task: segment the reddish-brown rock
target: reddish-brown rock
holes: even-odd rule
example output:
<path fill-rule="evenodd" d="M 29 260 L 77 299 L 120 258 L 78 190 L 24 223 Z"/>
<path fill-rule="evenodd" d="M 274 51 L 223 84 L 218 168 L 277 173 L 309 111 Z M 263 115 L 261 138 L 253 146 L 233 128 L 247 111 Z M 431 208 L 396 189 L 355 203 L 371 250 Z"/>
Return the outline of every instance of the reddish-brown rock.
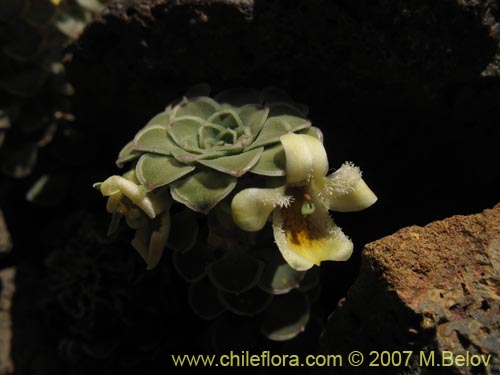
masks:
<path fill-rule="evenodd" d="M 12 299 L 14 292 L 14 283 L 15 269 L 11 267 L 12 268 L 0 269 L 0 375 L 9 373 L 14 370 L 11 358 L 11 350 L 12 324 L 10 311 L 12 303 Z M 11 251 L 12 246 L 10 234 L 7 228 L 2 211 L 0 209 L 0 256 L 1 256 Z"/>
<path fill-rule="evenodd" d="M 421 227 L 413 226 L 402 229 L 392 235 L 366 245 L 363 251 L 361 273 L 345 299 L 330 317 L 328 327 L 322 341 L 323 349 L 331 353 L 348 353 L 353 350 L 359 350 L 365 354 L 365 364 L 375 358 L 375 354 L 370 355 L 370 351 L 391 351 L 412 350 L 414 354 L 407 368 L 381 368 L 384 372 L 420 374 L 438 373 L 483 374 L 500 374 L 500 204 L 479 214 L 467 216 L 456 216 Z M 452 362 L 461 355 L 470 357 L 474 354 L 480 363 L 476 366 Z M 435 367 L 423 362 L 433 351 L 435 358 Z M 356 370 L 347 367 L 343 369 L 348 373 Z M 483 359 L 489 360 L 488 365 L 484 365 Z"/>

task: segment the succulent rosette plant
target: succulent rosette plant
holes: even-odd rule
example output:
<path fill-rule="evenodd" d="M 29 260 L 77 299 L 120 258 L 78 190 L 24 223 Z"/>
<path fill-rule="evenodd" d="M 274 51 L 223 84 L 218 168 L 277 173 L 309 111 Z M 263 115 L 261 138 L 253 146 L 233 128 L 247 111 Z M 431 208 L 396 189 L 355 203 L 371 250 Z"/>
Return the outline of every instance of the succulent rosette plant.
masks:
<path fill-rule="evenodd" d="M 318 278 L 306 277 L 305 271 L 325 260 L 348 260 L 354 246 L 329 217 L 329 210 L 356 211 L 372 205 L 377 199 L 361 177 L 360 169 L 348 162 L 331 174 L 321 131 L 311 126 L 306 107 L 293 101 L 282 91 L 272 88 L 261 90 L 228 90 L 210 98 L 208 85 L 200 85 L 191 89 L 182 99 L 167 106 L 165 111 L 153 117 L 120 152 L 116 163 L 120 167 L 130 163 L 132 168 L 121 176 L 115 175 L 95 185 L 108 200 L 107 209 L 113 216 L 111 231 L 123 216 L 128 225 L 136 231 L 132 244 L 151 269 L 157 265 L 166 246 L 173 249 L 173 264 L 182 276 L 191 283 L 190 300 L 194 310 L 206 318 L 213 318 L 227 310 L 242 316 L 251 316 L 265 311 L 282 310 L 282 305 L 303 305 L 292 325 L 275 328 L 261 328 L 269 338 L 280 340 L 291 338 L 303 329 L 309 318 L 309 302 Z M 273 327 L 277 313 L 270 313 L 267 324 Z M 205 231 L 198 223 L 203 216 Z M 272 220 L 271 236 L 266 232 Z M 279 249 L 274 250 L 272 235 Z"/>

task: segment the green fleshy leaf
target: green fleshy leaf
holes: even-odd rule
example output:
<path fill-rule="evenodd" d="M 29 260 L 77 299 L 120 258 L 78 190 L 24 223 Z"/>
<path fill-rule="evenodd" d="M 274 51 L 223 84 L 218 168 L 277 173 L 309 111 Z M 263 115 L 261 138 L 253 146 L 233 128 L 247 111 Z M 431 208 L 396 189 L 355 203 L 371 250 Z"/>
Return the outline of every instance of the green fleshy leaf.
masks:
<path fill-rule="evenodd" d="M 200 160 L 213 158 L 225 156 L 227 153 L 223 151 L 216 151 L 218 150 L 213 151 L 205 152 L 201 154 L 197 154 L 188 152 L 175 146 L 172 150 L 172 156 L 178 161 L 184 164 L 188 164 L 192 165 L 196 164 L 196 162 Z"/>
<path fill-rule="evenodd" d="M 251 89 L 242 88 L 238 89 L 233 89 L 225 90 L 221 92 L 215 96 L 215 100 L 221 103 L 226 103 L 238 107 L 251 103 L 259 103 L 260 92 L 255 89 Z"/>
<path fill-rule="evenodd" d="M 120 226 L 122 215 L 118 213 L 114 212 L 111 219 L 110 223 L 108 227 L 107 234 L 106 232 L 107 237 L 112 237 L 116 235 L 118 233 Z"/>
<path fill-rule="evenodd" d="M 222 152 L 226 154 L 227 155 L 239 153 L 243 152 L 244 148 L 245 147 L 243 143 L 238 142 L 235 144 L 227 144 L 219 146 L 215 146 L 211 148 L 212 152 Z"/>
<path fill-rule="evenodd" d="M 195 117 L 200 119 L 205 120 L 211 116 L 215 112 L 219 110 L 220 106 L 217 102 L 212 99 L 208 97 L 198 97 L 189 99 L 185 98 L 173 111 L 175 114 L 175 121 L 179 121 L 181 117 Z"/>
<path fill-rule="evenodd" d="M 189 177 L 173 182 L 171 186 L 171 193 L 173 198 L 177 201 L 185 205 L 195 211 L 206 214 L 218 203 L 228 195 L 236 186 L 237 178 L 229 175 L 207 170 L 203 170 Z"/>
<path fill-rule="evenodd" d="M 262 274 L 264 267 L 263 263 L 259 260 L 251 256 L 244 254 L 236 254 L 228 253 L 223 258 L 216 262 L 211 264 L 208 269 L 208 276 L 213 285 L 218 289 L 225 292 L 236 294 L 240 294 L 249 290 L 256 285 Z"/>
<path fill-rule="evenodd" d="M 232 155 L 210 160 L 200 160 L 199 163 L 208 167 L 216 170 L 236 177 L 240 177 L 244 174 L 256 164 L 261 156 L 264 148 L 260 147 L 262 148 L 252 150 L 241 154 Z"/>
<path fill-rule="evenodd" d="M 234 109 L 229 109 L 227 108 L 214 113 L 207 120 L 207 122 L 217 124 L 223 126 L 224 128 L 235 129 L 243 127 L 243 123 L 239 115 Z"/>
<path fill-rule="evenodd" d="M 204 121 L 198 117 L 188 116 L 184 116 L 179 118 L 178 117 L 169 124 L 167 128 L 168 133 L 172 138 L 178 146 L 184 149 L 194 150 L 199 149 L 198 138 L 198 132 Z"/>
<path fill-rule="evenodd" d="M 160 125 L 152 125 L 145 128 L 138 132 L 133 141 L 133 146 L 135 150 L 142 151 L 151 152 L 164 155 L 171 155 L 173 147 L 178 147 L 171 141 L 169 136 L 164 126 Z"/>
<path fill-rule="evenodd" d="M 183 165 L 173 158 L 167 156 L 151 154 L 144 154 L 137 163 L 136 168 L 136 175 L 142 185 L 149 191 L 153 190 L 161 186 L 169 184 L 194 170 L 194 166 Z"/>
<path fill-rule="evenodd" d="M 255 141 L 248 149 L 251 149 L 279 142 L 280 137 L 285 134 L 301 130 L 311 126 L 311 122 L 309 120 L 298 117 L 287 115 L 280 115 L 282 116 L 269 117 L 266 121 L 259 135 Z"/>
<path fill-rule="evenodd" d="M 128 143 L 123 147 L 118 155 L 118 159 L 116 159 L 116 164 L 118 168 L 122 168 L 124 164 L 128 162 L 138 158 L 142 154 L 134 149 L 134 142 L 132 141 Z"/>
<path fill-rule="evenodd" d="M 218 295 L 221 302 L 227 309 L 236 314 L 242 316 L 253 316 L 265 310 L 273 300 L 273 295 L 266 293 L 258 288 L 253 288 L 243 293 L 237 295 L 219 290 Z"/>
<path fill-rule="evenodd" d="M 198 134 L 200 147 L 204 149 L 208 149 L 214 146 L 218 142 L 217 138 L 226 130 L 220 125 L 210 123 L 206 123 L 199 128 Z"/>
<path fill-rule="evenodd" d="M 166 246 L 178 252 L 184 253 L 192 249 L 197 240 L 199 229 L 198 223 L 191 210 L 186 209 L 172 216 L 170 235 Z"/>
<path fill-rule="evenodd" d="M 156 115 L 150 120 L 148 122 L 145 126 L 145 128 L 158 125 L 163 127 L 166 128 L 170 121 L 171 117 L 171 113 L 168 109 Z"/>
<path fill-rule="evenodd" d="M 242 107 L 238 109 L 238 113 L 244 125 L 250 128 L 252 139 L 254 139 L 258 135 L 262 128 L 269 114 L 269 107 L 260 107 L 254 104 L 250 104 Z"/>
<path fill-rule="evenodd" d="M 310 315 L 308 298 L 299 292 L 293 292 L 280 296 L 276 296 L 271 304 L 266 310 L 261 327 L 261 332 L 270 339 L 276 341 L 285 341 L 293 338 L 303 331 L 309 320 Z"/>
<path fill-rule="evenodd" d="M 207 280 L 202 280 L 191 285 L 188 294 L 188 300 L 190 305 L 194 312 L 202 318 L 208 320 L 216 317 L 226 310 L 223 304 L 218 300 L 217 291 Z"/>
<path fill-rule="evenodd" d="M 258 286 L 265 291 L 275 295 L 286 294 L 291 290 L 299 286 L 306 273 L 302 271 L 297 271 L 290 267 L 283 258 L 280 256 L 274 260 L 266 264 L 261 278 L 258 283 Z"/>
<path fill-rule="evenodd" d="M 283 145 L 279 144 L 265 150 L 262 154 L 259 160 L 250 170 L 250 172 L 261 175 L 270 176 L 284 176 L 286 173 L 286 159 L 284 150 Z"/>

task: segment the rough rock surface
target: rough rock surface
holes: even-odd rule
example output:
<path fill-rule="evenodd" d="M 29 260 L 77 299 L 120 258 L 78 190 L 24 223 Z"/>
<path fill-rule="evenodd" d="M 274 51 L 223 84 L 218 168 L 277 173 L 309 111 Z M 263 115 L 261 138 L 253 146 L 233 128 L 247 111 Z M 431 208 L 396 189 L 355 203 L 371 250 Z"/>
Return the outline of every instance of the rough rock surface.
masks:
<path fill-rule="evenodd" d="M 1 256 L 11 251 L 12 246 L 10 233 L 9 233 L 2 210 L 0 210 L 0 256 Z"/>
<path fill-rule="evenodd" d="M 414 374 L 451 373 L 462 374 L 500 374 L 500 204 L 479 214 L 467 216 L 456 216 L 421 227 L 411 226 L 365 246 L 362 256 L 362 266 L 359 278 L 350 290 L 346 298 L 329 318 L 328 327 L 322 341 L 323 350 L 332 353 L 348 353 L 353 350 L 359 350 L 365 353 L 367 360 L 376 358 L 368 355 L 370 351 L 413 350 L 415 354 L 412 359 L 410 368 L 382 368 L 383 372 Z M 434 351 L 436 363 L 441 363 L 441 356 L 444 351 L 451 351 L 455 355 L 491 355 L 489 365 L 437 367 L 419 365 L 419 350 L 427 354 Z M 345 368 L 346 373 L 355 372 L 352 368 Z"/>
<path fill-rule="evenodd" d="M 13 336 L 12 327 L 11 309 L 15 288 L 14 282 L 15 274 L 15 268 L 12 267 L 0 270 L 0 375 L 10 374 L 13 370 L 13 362 L 11 356 L 11 341 Z"/>
<path fill-rule="evenodd" d="M 11 318 L 11 311 L 12 300 L 15 288 L 14 283 L 15 269 L 11 267 L 12 268 L 0 269 L 0 375 L 7 374 L 13 370 L 13 365 L 11 357 L 12 321 Z M 0 209 L 0 256 L 1 256 L 10 251 L 12 247 L 11 238 L 4 220 L 2 211 Z"/>

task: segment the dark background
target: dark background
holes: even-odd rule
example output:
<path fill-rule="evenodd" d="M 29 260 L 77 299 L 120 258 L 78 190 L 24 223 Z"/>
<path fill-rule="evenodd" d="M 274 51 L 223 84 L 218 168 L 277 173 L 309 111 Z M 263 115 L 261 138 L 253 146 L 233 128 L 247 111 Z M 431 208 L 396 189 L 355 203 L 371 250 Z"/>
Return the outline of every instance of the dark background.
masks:
<path fill-rule="evenodd" d="M 309 0 L 295 1 L 258 0 L 246 1 L 140 1 L 132 9 L 112 4 L 103 18 L 91 24 L 76 43 L 69 47 L 68 78 L 76 90 L 72 103 L 77 122 L 62 143 L 56 143 L 42 154 L 34 174 L 54 169 L 71 177 L 70 189 L 57 208 L 34 207 L 24 201 L 24 193 L 35 178 L 9 182 L 2 195 L 2 205 L 14 243 L 14 254 L 7 262 L 18 264 L 18 313 L 14 358 L 18 367 L 29 373 L 44 373 L 44 368 L 64 368 L 65 373 L 89 373 L 83 363 L 104 373 L 114 373 L 117 363 L 94 358 L 88 363 L 84 352 L 64 362 L 57 360 L 63 339 L 79 341 L 87 331 L 102 353 L 106 353 L 106 341 L 124 326 L 108 327 L 109 316 L 117 313 L 100 309 L 104 328 L 92 321 L 82 325 L 74 320 L 65 321 L 47 295 L 60 276 L 50 277 L 54 268 L 81 270 L 86 260 L 75 260 L 82 251 L 72 241 L 76 238 L 89 258 L 99 257 L 99 284 L 110 290 L 127 289 L 125 313 L 112 319 L 129 319 L 129 330 L 121 357 L 137 357 L 138 368 L 146 363 L 153 369 L 165 366 L 160 353 L 207 350 L 203 338 L 207 326 L 185 307 L 185 284 L 173 273 L 156 271 L 144 276 L 134 252 L 125 253 L 118 247 L 101 256 L 95 244 L 85 247 L 84 233 L 105 231 L 107 218 L 102 197 L 90 188 L 91 184 L 117 172 L 113 162 L 120 148 L 154 115 L 193 84 L 207 81 L 215 92 L 231 87 L 282 87 L 297 101 L 309 104 L 312 124 L 322 129 L 332 169 L 348 160 L 362 167 L 364 179 L 380 199 L 373 207 L 360 213 L 334 215 L 334 219 L 355 242 L 355 255 L 347 262 L 322 264 L 322 292 L 318 305 L 325 318 L 357 277 L 362 245 L 410 225 L 422 225 L 456 214 L 472 214 L 491 207 L 499 201 L 498 151 L 500 115 L 500 82 L 498 78 L 498 35 L 496 23 L 499 13 L 494 2 L 480 5 L 461 1 L 333 1 Z M 131 267 L 142 277 L 133 287 L 122 279 Z M 68 281 L 57 293 L 75 295 Z M 143 341 L 162 350 L 137 350 Z M 51 301 L 40 316 L 37 305 Z M 122 233 L 123 243 L 128 243 L 130 233 Z M 110 291 L 106 298 L 121 300 Z M 35 344 L 25 345 L 33 336 Z M 128 267 L 113 266 L 125 262 Z"/>

